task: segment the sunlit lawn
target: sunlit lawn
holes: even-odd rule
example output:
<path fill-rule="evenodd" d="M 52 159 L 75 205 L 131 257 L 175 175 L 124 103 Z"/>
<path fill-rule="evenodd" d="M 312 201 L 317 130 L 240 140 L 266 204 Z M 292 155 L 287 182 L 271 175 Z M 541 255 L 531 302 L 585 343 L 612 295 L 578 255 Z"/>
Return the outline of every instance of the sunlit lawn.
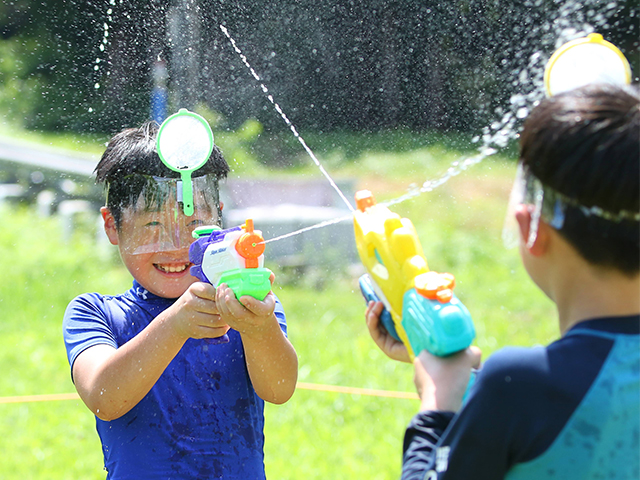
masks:
<path fill-rule="evenodd" d="M 557 336 L 553 306 L 531 283 L 518 260 L 517 251 L 503 248 L 500 237 L 507 197 L 514 169 L 513 163 L 490 158 L 433 192 L 395 206 L 394 210 L 412 220 L 417 228 L 431 269 L 453 272 L 457 281 L 456 292 L 472 313 L 478 334 L 477 343 L 486 355 L 507 344 L 529 345 L 546 342 Z M 118 293 L 128 288 L 131 280 L 116 259 L 93 248 L 93 234 L 85 234 L 69 241 L 63 239 L 55 219 L 36 218 L 31 211 L 2 208 L 3 227 L 0 231 L 0 345 L 0 397 L 74 392 L 61 335 L 61 320 L 67 302 L 82 292 Z M 286 405 L 266 405 L 266 466 L 269 479 L 387 479 L 399 477 L 403 430 L 418 406 L 417 401 L 300 388 Z M 286 309 L 291 339 L 300 359 L 299 380 L 303 383 L 413 392 L 411 366 L 390 361 L 379 352 L 368 336 L 363 318 L 364 304 L 355 279 L 347 277 L 341 264 L 322 272 L 330 280 L 324 290 L 314 290 L 303 283 L 275 287 Z M 92 415 L 78 399 L 0 404 L 0 479 L 104 479 L 101 450 Z M 410 182 L 420 183 L 444 171 L 455 153 L 441 152 L 440 160 L 428 161 L 433 152 L 420 151 L 395 155 L 365 154 L 350 166 L 344 164 L 337 175 L 357 178 L 357 188 L 371 188 L 380 201 L 402 194 Z"/>

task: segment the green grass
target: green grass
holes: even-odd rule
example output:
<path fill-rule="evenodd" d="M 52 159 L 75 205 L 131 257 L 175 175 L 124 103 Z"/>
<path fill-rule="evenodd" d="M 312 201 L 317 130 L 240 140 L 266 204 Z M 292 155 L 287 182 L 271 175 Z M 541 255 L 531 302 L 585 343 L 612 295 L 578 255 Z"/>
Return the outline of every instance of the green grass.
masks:
<path fill-rule="evenodd" d="M 414 221 L 431 269 L 454 272 L 457 281 L 456 292 L 472 313 L 478 334 L 477 342 L 486 356 L 502 346 L 546 343 L 559 335 L 553 305 L 529 280 L 515 251 L 503 248 L 500 236 L 514 163 L 493 157 L 449 181 L 439 189 L 392 207 L 396 211 Z M 0 208 L 3 224 L 0 235 L 0 307 L 0 397 L 74 392 L 61 335 L 61 321 L 66 304 L 76 295 L 90 291 L 117 293 L 130 287 L 130 277 L 113 255 L 93 247 L 94 234 L 89 227 L 70 239 L 64 239 L 56 219 L 37 218 L 31 210 Z M 286 405 L 266 405 L 266 466 L 269 479 L 388 479 L 399 478 L 403 430 L 418 406 L 418 401 L 299 389 Z M 363 319 L 364 303 L 354 278 L 350 278 L 338 265 L 321 272 L 329 280 L 323 290 L 297 285 L 276 285 L 275 290 L 285 306 L 291 339 L 299 355 L 300 382 L 413 392 L 412 366 L 388 360 L 371 342 Z M 100 445 L 90 411 L 78 400 L 0 404 L 0 479 L 104 479 Z M 412 181 L 419 184 L 442 173 L 460 153 L 436 144 L 398 153 L 358 151 L 335 164 L 336 177 L 357 179 L 357 188 L 371 188 L 379 201 L 398 197 Z"/>

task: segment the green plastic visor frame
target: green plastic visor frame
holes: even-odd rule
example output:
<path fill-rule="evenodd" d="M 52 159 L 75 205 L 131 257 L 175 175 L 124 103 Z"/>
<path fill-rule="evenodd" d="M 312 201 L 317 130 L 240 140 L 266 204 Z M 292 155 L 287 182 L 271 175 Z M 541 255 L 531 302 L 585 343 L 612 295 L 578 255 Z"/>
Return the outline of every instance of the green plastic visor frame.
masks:
<path fill-rule="evenodd" d="M 161 124 L 157 137 L 157 151 L 162 162 L 170 169 L 181 174 L 181 189 L 178 200 L 183 203 L 183 211 L 186 216 L 192 216 L 194 212 L 193 189 L 191 177 L 193 172 L 203 166 L 210 157 L 214 144 L 213 133 L 207 121 L 201 116 L 186 109 L 181 109 L 176 113 L 170 116 Z"/>

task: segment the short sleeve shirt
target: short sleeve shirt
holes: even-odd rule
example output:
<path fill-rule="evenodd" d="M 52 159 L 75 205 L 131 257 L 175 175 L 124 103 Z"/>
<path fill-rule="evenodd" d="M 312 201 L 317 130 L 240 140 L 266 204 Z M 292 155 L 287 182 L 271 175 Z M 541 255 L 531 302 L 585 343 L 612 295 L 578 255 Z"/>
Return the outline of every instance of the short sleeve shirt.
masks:
<path fill-rule="evenodd" d="M 264 402 L 257 396 L 249 379 L 240 335 L 235 330 L 229 330 L 229 343 L 213 344 L 208 340 L 189 339 L 168 366 L 149 393 L 125 415 L 113 421 L 96 420 L 97 430 L 102 443 L 107 479 L 184 479 L 188 478 L 265 479 L 263 455 Z M 105 344 L 118 348 L 137 335 L 158 315 L 176 301 L 155 296 L 134 282 L 133 287 L 122 295 L 108 296 L 92 293 L 81 295 L 68 304 L 63 323 L 63 333 L 70 366 L 82 351 L 94 345 Z M 281 304 L 277 300 L 275 313 L 282 330 L 286 334 L 286 321 Z"/>

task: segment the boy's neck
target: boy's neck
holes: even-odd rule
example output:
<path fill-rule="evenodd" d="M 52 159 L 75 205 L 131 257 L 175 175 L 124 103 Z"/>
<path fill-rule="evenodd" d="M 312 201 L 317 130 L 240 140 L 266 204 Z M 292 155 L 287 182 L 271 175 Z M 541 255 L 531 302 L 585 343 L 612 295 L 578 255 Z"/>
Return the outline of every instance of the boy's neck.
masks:
<path fill-rule="evenodd" d="M 585 288 L 575 289 L 567 294 L 564 299 L 557 301 L 561 333 L 563 334 L 580 321 L 592 318 L 627 316 L 640 314 L 639 301 L 640 277 L 636 276 L 634 281 L 630 279 L 619 281 L 611 276 L 611 281 L 605 285 L 600 282 L 593 282 Z"/>
<path fill-rule="evenodd" d="M 594 266 L 588 263 L 569 245 L 564 242 L 562 246 L 555 251 L 550 260 L 555 266 L 550 267 L 554 274 L 550 281 L 550 295 L 557 305 L 560 328 L 562 334 L 581 321 L 594 318 L 636 315 L 640 313 L 640 273 L 630 277 L 615 269 Z"/>

